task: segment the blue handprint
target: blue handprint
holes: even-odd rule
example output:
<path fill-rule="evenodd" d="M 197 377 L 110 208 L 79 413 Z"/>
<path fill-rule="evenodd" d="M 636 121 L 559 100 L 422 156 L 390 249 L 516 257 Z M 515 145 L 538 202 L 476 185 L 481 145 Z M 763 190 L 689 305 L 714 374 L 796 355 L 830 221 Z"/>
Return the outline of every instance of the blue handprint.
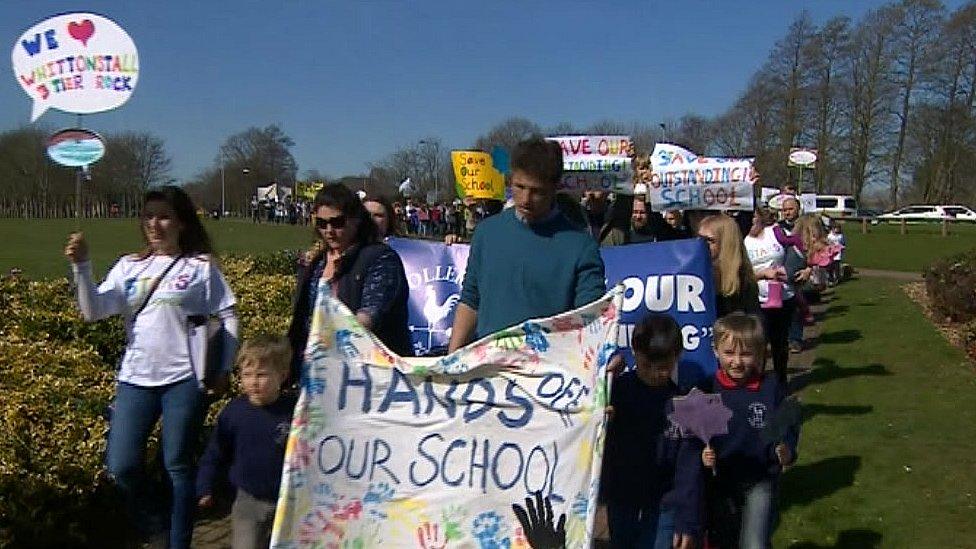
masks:
<path fill-rule="evenodd" d="M 549 348 L 549 344 L 545 334 L 546 332 L 544 328 L 533 322 L 525 322 L 523 325 L 523 331 L 525 332 L 526 342 L 535 352 L 546 352 Z"/>
<path fill-rule="evenodd" d="M 489 511 L 477 515 L 473 521 L 472 535 L 478 540 L 481 549 L 510 549 L 511 542 L 508 537 L 498 538 L 501 534 L 502 520 L 500 516 L 494 512 Z"/>
<path fill-rule="evenodd" d="M 352 339 L 361 337 L 361 336 L 345 329 L 335 331 L 335 339 L 337 348 L 344 354 L 346 358 L 354 358 L 361 355 L 355 345 L 352 343 Z"/>

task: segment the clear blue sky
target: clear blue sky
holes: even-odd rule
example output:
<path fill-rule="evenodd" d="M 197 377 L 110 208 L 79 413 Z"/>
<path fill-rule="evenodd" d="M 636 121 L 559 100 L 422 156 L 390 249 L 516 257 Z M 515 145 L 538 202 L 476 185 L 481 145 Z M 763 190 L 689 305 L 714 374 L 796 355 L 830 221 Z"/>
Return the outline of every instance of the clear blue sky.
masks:
<path fill-rule="evenodd" d="M 839 13 L 858 19 L 864 12 L 885 2 L 841 0 L 719 0 L 584 2 L 571 0 L 558 2 L 352 1 L 103 1 L 3 0 L 0 6 L 0 34 L 9 46 L 30 26 L 51 15 L 71 11 L 92 11 L 112 18 L 130 33 L 140 51 L 139 84 L 128 104 L 114 111 L 85 117 L 85 125 L 97 131 L 148 130 L 164 138 L 178 179 L 188 178 L 213 162 L 219 143 L 227 136 L 253 125 L 279 124 L 297 143 L 293 151 L 302 171 L 315 168 L 333 176 L 362 173 L 368 163 L 428 135 L 441 137 L 447 147 L 465 147 L 494 124 L 512 115 L 522 115 L 544 126 L 566 121 L 582 126 L 604 119 L 655 123 L 693 111 L 707 116 L 723 112 L 737 97 L 794 17 L 806 8 L 817 24 Z M 29 123 L 30 103 L 9 70 L 0 87 L 0 130 Z M 50 110 L 36 122 L 52 128 L 73 125 L 76 117 Z"/>

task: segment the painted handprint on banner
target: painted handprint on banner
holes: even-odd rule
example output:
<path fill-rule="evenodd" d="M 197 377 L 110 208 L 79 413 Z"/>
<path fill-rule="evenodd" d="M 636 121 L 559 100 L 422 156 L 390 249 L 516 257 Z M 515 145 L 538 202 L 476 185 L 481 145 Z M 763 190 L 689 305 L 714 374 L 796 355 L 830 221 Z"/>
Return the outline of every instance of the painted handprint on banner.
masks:
<path fill-rule="evenodd" d="M 446 534 L 440 527 L 440 525 L 427 522 L 417 527 L 417 532 L 418 546 L 422 549 L 444 549 L 447 544 Z"/>

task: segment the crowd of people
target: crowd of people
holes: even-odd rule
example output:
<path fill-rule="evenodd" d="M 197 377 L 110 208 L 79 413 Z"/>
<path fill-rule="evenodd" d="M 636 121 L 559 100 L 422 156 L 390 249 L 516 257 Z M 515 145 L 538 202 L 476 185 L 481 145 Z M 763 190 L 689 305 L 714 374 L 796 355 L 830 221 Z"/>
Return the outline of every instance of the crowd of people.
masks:
<path fill-rule="evenodd" d="M 94 284 L 87 243 L 80 233 L 71 234 L 64 252 L 73 265 L 79 307 L 87 321 L 120 314 L 127 337 L 112 408 L 106 466 L 125 500 L 131 522 L 144 537 L 164 535 L 169 548 L 189 547 L 195 508 L 212 505 L 216 476 L 226 473 L 237 492 L 232 511 L 234 547 L 268 546 L 277 495 L 296 386 L 317 293 L 325 290 L 340 300 L 393 351 L 405 357 L 412 353 L 407 326 L 408 287 L 402 261 L 384 239 L 397 233 L 472 243 L 449 345 L 451 352 L 478 338 L 529 319 L 554 315 L 589 303 L 605 294 L 605 271 L 598 247 L 697 237 L 707 242 L 715 278 L 717 319 L 713 339 L 719 370 L 699 388 L 720 395 L 732 414 L 728 432 L 704 446 L 669 419 L 673 399 L 692 388 L 677 386 L 675 369 L 683 351 L 676 321 L 665 315 L 649 315 L 636 327 L 631 344 L 637 367 L 623 373 L 619 357 L 610 364 L 615 376 L 600 499 L 607 507 L 612 547 L 768 547 L 775 519 L 779 475 L 797 458 L 798 430 L 774 441 L 762 437 L 763 410 L 775 411 L 789 392 L 787 375 L 790 350 L 797 350 L 815 291 L 838 280 L 844 235 L 836 225 L 828 236 L 820 216 L 801 213 L 799 200 L 786 189 L 778 211 L 763 207 L 749 215 L 708 212 L 652 212 L 643 197 L 589 192 L 580 200 L 555 192 L 564 166 L 559 145 L 540 138 L 521 142 L 511 154 L 511 204 L 478 201 L 425 204 L 411 199 L 395 204 L 382 197 L 362 196 L 339 184 L 326 185 L 307 206 L 316 242 L 300 259 L 291 324 L 286 337 L 257 338 L 239 347 L 235 297 L 212 256 L 213 248 L 188 196 L 177 186 L 149 191 L 139 225 L 145 248 L 119 260 L 99 285 Z M 242 393 L 221 412 L 204 456 L 197 462 L 193 451 L 211 396 L 225 392 L 233 364 L 238 364 Z M 165 510 L 148 494 L 144 459 L 149 437 L 160 418 L 162 458 L 170 490 Z M 221 338 L 222 360 L 210 360 L 202 350 L 211 338 Z M 515 511 L 526 529 L 524 508 Z"/>

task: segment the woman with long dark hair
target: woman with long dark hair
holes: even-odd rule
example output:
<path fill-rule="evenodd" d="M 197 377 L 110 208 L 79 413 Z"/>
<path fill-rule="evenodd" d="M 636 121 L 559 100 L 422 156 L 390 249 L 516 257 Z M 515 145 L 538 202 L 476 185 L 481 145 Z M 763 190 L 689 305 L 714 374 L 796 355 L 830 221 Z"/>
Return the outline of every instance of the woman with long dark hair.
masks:
<path fill-rule="evenodd" d="M 395 213 L 394 207 L 387 198 L 377 195 L 368 195 L 362 201 L 364 206 L 369 212 L 377 226 L 379 240 L 383 241 L 392 236 L 399 236 L 401 232 L 398 218 Z"/>
<path fill-rule="evenodd" d="M 407 309 L 408 287 L 403 265 L 396 252 L 379 241 L 378 228 L 368 210 L 353 192 L 341 184 L 329 184 L 317 193 L 312 210 L 317 242 L 300 264 L 294 309 L 289 335 L 294 354 L 293 375 L 298 374 L 309 333 L 312 312 L 320 287 L 325 288 L 354 312 L 359 322 L 372 331 L 392 351 L 402 356 L 410 356 L 412 352 L 407 324 Z"/>
<path fill-rule="evenodd" d="M 205 388 L 225 389 L 237 343 L 235 297 L 213 259 L 211 242 L 188 195 L 179 187 L 167 186 L 148 191 L 145 196 L 140 226 L 145 246 L 142 251 L 121 257 L 98 287 L 93 283 L 87 243 L 81 233 L 71 234 L 64 252 L 72 263 L 79 307 L 87 322 L 121 314 L 125 320 L 126 348 L 119 364 L 117 390 L 112 409 L 106 466 L 125 499 L 132 522 L 143 536 L 157 535 L 168 525 L 169 548 L 189 548 L 196 499 L 193 448 L 206 411 Z M 144 466 L 148 438 L 159 418 L 163 462 L 170 484 L 171 506 L 162 521 L 152 516 Z M 220 318 L 223 361 L 214 372 L 207 372 L 205 352 L 201 352 L 190 318 Z"/>

